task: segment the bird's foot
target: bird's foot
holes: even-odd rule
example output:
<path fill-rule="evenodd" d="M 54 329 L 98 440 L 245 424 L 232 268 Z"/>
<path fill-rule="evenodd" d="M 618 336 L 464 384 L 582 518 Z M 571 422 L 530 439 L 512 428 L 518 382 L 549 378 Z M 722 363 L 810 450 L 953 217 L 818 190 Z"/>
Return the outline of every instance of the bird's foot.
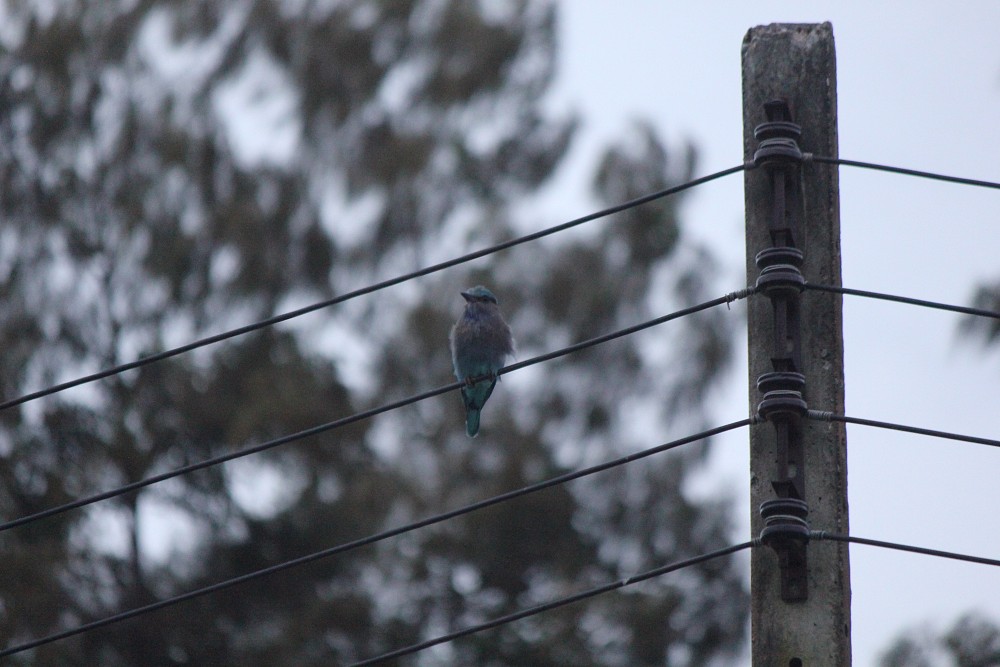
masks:
<path fill-rule="evenodd" d="M 467 387 L 471 387 L 485 381 L 497 382 L 501 377 L 495 372 L 494 373 L 490 373 L 479 376 L 465 378 L 463 382 Z"/>

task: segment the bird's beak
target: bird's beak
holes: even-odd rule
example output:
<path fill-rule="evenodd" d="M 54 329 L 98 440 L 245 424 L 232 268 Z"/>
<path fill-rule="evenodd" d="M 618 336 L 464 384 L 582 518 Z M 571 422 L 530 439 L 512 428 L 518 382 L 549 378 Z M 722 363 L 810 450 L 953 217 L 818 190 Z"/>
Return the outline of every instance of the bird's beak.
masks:
<path fill-rule="evenodd" d="M 460 292 L 461 295 L 467 302 L 472 300 L 472 296 L 469 292 L 465 291 Z"/>

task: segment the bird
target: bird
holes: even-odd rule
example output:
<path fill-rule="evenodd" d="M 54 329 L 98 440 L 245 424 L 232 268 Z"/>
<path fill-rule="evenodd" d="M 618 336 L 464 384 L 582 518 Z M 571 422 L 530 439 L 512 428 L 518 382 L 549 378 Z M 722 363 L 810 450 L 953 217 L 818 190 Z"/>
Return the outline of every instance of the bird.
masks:
<path fill-rule="evenodd" d="M 479 431 L 481 410 L 493 391 L 498 378 L 497 372 L 514 353 L 514 343 L 511 332 L 500 311 L 497 297 L 486 287 L 478 285 L 460 293 L 466 303 L 463 313 L 451 330 L 449 336 L 454 372 L 457 379 L 465 384 L 460 391 L 466 412 L 466 431 L 469 437 L 475 437 Z"/>

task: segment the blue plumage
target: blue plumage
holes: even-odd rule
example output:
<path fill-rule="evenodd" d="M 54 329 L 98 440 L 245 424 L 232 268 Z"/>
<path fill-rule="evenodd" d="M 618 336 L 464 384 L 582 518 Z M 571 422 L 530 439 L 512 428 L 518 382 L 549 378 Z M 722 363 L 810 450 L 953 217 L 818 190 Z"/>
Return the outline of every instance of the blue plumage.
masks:
<path fill-rule="evenodd" d="M 492 393 L 497 381 L 496 372 L 505 365 L 506 359 L 514 353 L 514 345 L 510 329 L 500 313 L 497 297 L 484 286 L 477 286 L 461 293 L 466 302 L 465 310 L 451 330 L 450 341 L 454 371 L 457 379 L 466 383 L 461 392 L 466 412 L 466 428 L 468 436 L 473 437 L 479 432 L 480 411 Z M 489 376 L 473 383 L 473 378 Z"/>

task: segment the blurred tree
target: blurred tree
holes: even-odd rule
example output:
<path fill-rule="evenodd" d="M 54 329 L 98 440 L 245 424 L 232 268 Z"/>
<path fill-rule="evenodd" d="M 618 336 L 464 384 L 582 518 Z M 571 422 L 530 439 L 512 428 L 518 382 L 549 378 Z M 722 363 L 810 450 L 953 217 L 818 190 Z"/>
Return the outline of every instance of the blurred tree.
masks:
<path fill-rule="evenodd" d="M 967 613 L 958 619 L 949 630 L 939 634 L 925 628 L 904 633 L 883 654 L 879 663 L 881 667 L 997 667 L 1000 663 L 1000 627 L 993 621 L 978 613 Z"/>
<path fill-rule="evenodd" d="M 987 345 L 996 345 L 1000 339 L 1000 320 L 971 316 L 969 316 L 962 320 L 962 333 L 968 337 L 981 336 Z M 989 310 L 995 312 L 1000 312 L 1000 281 L 993 284 L 984 284 L 977 287 L 973 295 L 972 302 L 973 307 Z"/>
<path fill-rule="evenodd" d="M 267 316 L 520 233 L 531 224 L 522 202 L 540 194 L 569 148 L 577 121 L 548 115 L 543 104 L 556 60 L 556 8 L 550 2 L 438 0 L 136 0 L 24 2 L 0 2 L 0 337 L 0 390 L 5 398 Z M 706 394 L 729 360 L 733 319 L 712 311 L 505 377 L 484 414 L 483 433 L 474 443 L 464 435 L 460 400 L 451 395 L 1 535 L 7 565 L 0 572 L 0 638 L 16 643 L 298 556 L 704 427 Z M 457 290 L 482 281 L 498 294 L 525 357 L 707 298 L 714 278 L 711 255 L 681 235 L 675 197 L 606 221 L 266 330 L 0 413 L 0 509 L 13 518 L 451 381 L 446 332 L 462 306 Z M 359 659 L 629 573 L 728 544 L 727 499 L 695 502 L 685 484 L 707 450 L 699 445 L 328 560 L 43 647 L 20 660 L 29 665 L 326 665 Z M 745 637 L 747 594 L 738 563 L 726 559 L 425 652 L 406 664 L 557 665 L 706 665 L 731 657 Z M 613 203 L 685 180 L 693 172 L 694 151 L 670 154 L 649 126 L 638 122 L 621 144 L 606 150 L 593 182 L 597 201 Z"/>

